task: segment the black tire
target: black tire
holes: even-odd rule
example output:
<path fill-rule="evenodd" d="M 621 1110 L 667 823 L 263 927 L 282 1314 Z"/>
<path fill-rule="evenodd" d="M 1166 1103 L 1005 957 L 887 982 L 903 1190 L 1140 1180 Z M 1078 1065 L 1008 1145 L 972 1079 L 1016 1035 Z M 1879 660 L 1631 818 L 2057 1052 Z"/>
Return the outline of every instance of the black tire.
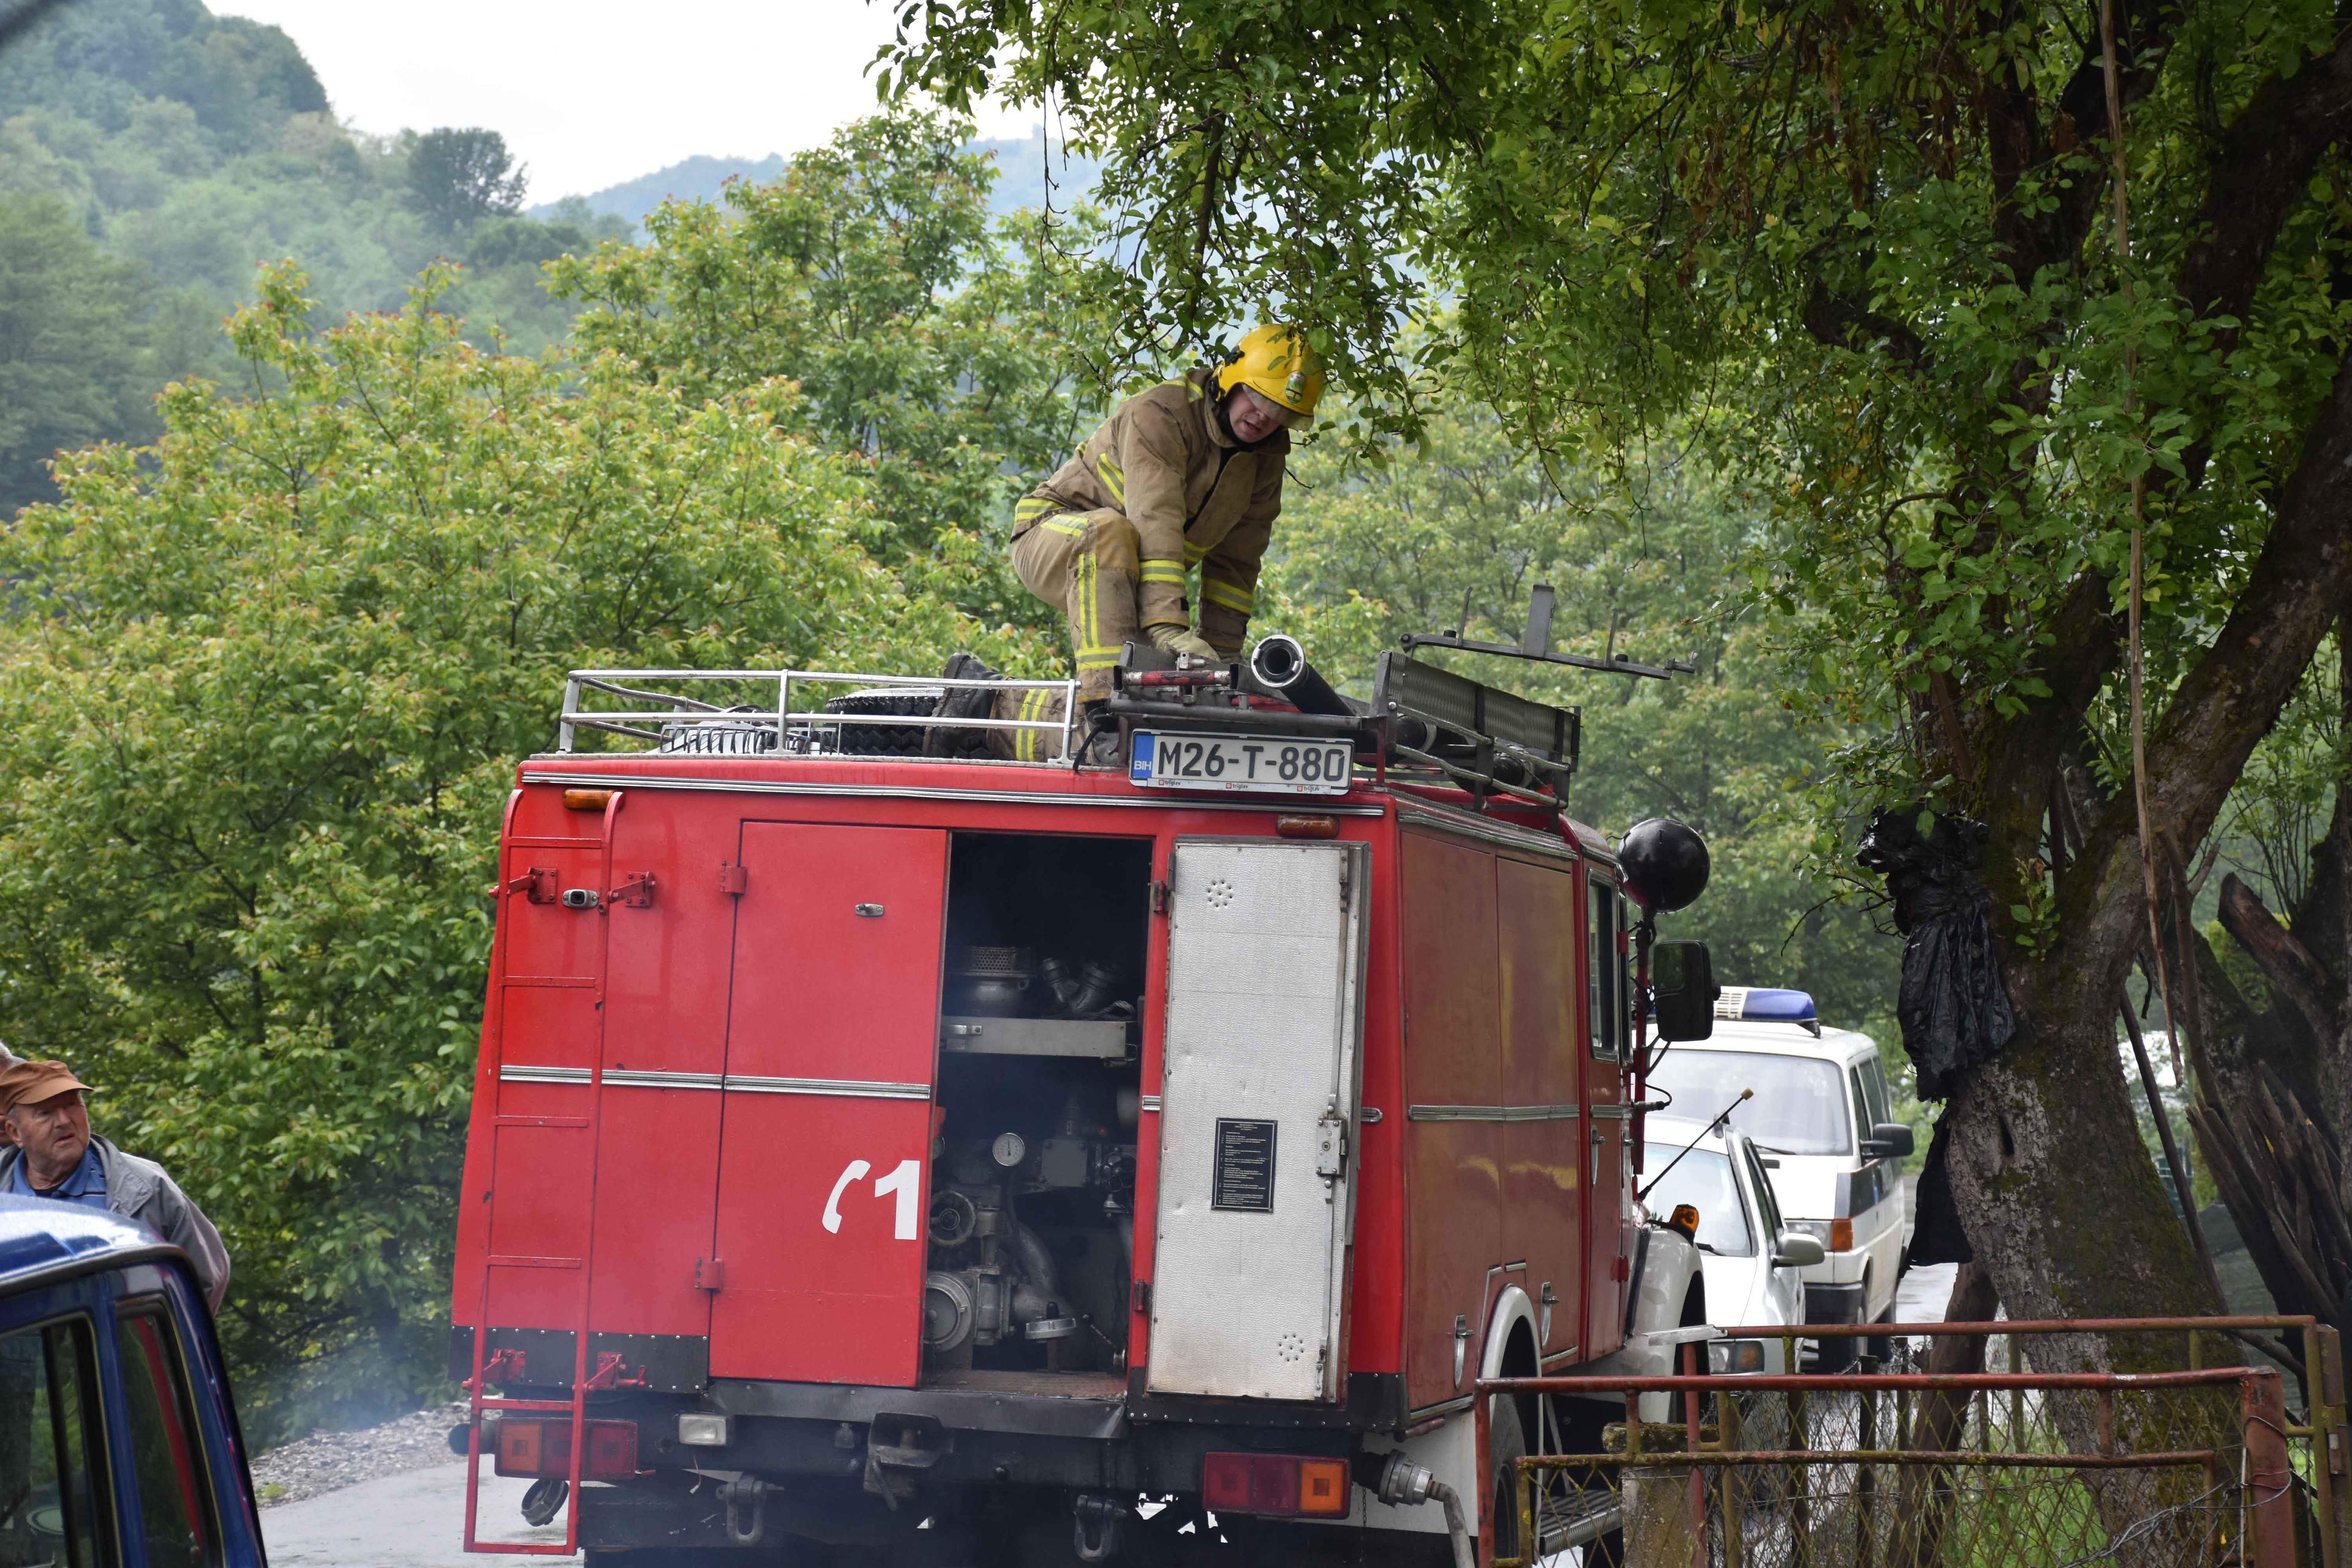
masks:
<path fill-rule="evenodd" d="M 847 715 L 880 715 L 908 717 L 933 717 L 944 689 L 927 686 L 860 689 L 827 700 L 824 708 L 827 713 Z M 845 723 L 840 726 L 838 744 L 844 753 L 867 755 L 917 755 L 922 752 L 926 730 L 916 725 L 862 725 Z"/>
<path fill-rule="evenodd" d="M 1884 1368 L 1893 1360 L 1896 1338 L 1892 1335 L 1874 1335 L 1867 1340 L 1868 1353 Z M 1896 1308 L 1891 1301 L 1887 1310 L 1873 1321 L 1885 1325 L 1895 1321 Z"/>
<path fill-rule="evenodd" d="M 1814 1341 L 1816 1347 L 1816 1360 L 1812 1371 L 1821 1374 L 1841 1373 L 1853 1369 L 1859 1358 L 1860 1339 L 1849 1336 L 1824 1336 Z"/>
<path fill-rule="evenodd" d="M 1524 1557 L 1519 1533 L 1519 1517 L 1516 1464 L 1528 1454 L 1526 1436 L 1517 1400 L 1506 1395 L 1496 1395 L 1491 1400 L 1489 1431 L 1490 1479 L 1486 1506 L 1492 1510 L 1494 1550 L 1496 1557 Z"/>

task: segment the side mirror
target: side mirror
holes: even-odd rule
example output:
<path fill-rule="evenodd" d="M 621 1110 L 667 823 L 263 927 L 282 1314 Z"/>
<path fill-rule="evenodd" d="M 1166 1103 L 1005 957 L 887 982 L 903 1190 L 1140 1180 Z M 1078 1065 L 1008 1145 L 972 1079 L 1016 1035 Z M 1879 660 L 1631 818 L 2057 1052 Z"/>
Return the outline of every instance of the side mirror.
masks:
<path fill-rule="evenodd" d="M 1716 1003 L 1720 992 L 1713 978 L 1708 949 L 1702 942 L 1671 941 L 1655 942 L 1651 952 L 1651 973 L 1658 1038 L 1670 1043 L 1710 1038 Z"/>
<path fill-rule="evenodd" d="M 1796 1230 L 1783 1230 L 1776 1240 L 1772 1261 L 1775 1268 L 1806 1268 L 1822 1264 L 1827 1257 L 1823 1244 L 1815 1237 Z"/>
<path fill-rule="evenodd" d="M 1906 1123 L 1884 1122 L 1874 1125 L 1868 1137 L 1862 1141 L 1862 1152 L 1874 1158 L 1908 1158 L 1916 1150 L 1916 1137 L 1912 1128 Z"/>

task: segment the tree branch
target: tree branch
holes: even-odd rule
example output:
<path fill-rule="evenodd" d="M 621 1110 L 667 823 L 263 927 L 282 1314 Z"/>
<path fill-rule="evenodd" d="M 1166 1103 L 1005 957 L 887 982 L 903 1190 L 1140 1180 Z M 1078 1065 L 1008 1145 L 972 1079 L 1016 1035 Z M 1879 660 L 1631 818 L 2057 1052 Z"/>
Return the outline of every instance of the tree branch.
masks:
<path fill-rule="evenodd" d="M 2192 846 L 2203 840 L 2257 742 L 2273 724 L 2352 587 L 2352 377 L 2340 363 L 2335 383 L 2280 496 L 2276 517 L 2241 595 L 2214 643 L 2180 682 L 2147 750 L 2151 816 L 2159 831 L 2175 845 Z"/>
<path fill-rule="evenodd" d="M 2179 291 L 2200 315 L 2244 318 L 2288 210 L 2305 195 L 2313 169 L 2327 148 L 2352 130 L 2352 49 L 2340 35 L 2336 45 L 2290 78 L 2273 78 L 2263 85 L 2223 136 L 2179 275 Z M 2221 339 L 2224 353 L 2238 335 L 2231 328 Z"/>
<path fill-rule="evenodd" d="M 2267 982 L 2292 1004 L 2317 1039 L 2326 1039 L 2332 1033 L 2335 1010 L 2336 977 L 2266 907 L 2260 896 L 2233 874 L 2225 877 L 2221 894 L 2220 915 L 2224 927 L 2261 968 Z"/>
<path fill-rule="evenodd" d="M 1893 318 L 1831 292 L 1824 282 L 1816 279 L 1802 308 L 1801 321 L 1808 332 L 1826 347 L 1861 350 L 1875 342 L 1884 343 L 1891 356 L 1910 368 L 1925 368 L 1927 358 L 1924 342 L 1913 330 Z"/>

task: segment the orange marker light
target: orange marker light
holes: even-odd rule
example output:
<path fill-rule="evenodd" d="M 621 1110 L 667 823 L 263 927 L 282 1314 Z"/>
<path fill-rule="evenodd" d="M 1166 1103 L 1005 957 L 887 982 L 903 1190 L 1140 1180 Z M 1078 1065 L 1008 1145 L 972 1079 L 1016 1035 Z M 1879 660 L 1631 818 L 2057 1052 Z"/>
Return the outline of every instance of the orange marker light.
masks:
<path fill-rule="evenodd" d="M 1843 1252 L 1853 1250 L 1854 1246 L 1852 1218 L 1840 1218 L 1830 1221 L 1829 1250 Z"/>
<path fill-rule="evenodd" d="M 1338 1459 L 1305 1459 L 1299 1465 L 1298 1510 L 1303 1514 L 1334 1516 L 1345 1513 L 1348 1508 L 1349 1478 L 1347 1463 Z"/>
<path fill-rule="evenodd" d="M 569 788 L 563 791 L 563 803 L 567 809 L 577 811 L 603 811 L 606 806 L 614 792 L 608 789 Z"/>
<path fill-rule="evenodd" d="M 1339 823 L 1335 817 L 1325 816 L 1285 815 L 1277 816 L 1276 826 L 1276 836 L 1288 838 L 1329 840 L 1338 837 Z"/>
<path fill-rule="evenodd" d="M 1695 1240 L 1696 1230 L 1700 1222 L 1700 1213 L 1694 1205 L 1683 1204 L 1675 1206 L 1668 1221 L 1668 1226 L 1681 1233 L 1687 1238 Z"/>

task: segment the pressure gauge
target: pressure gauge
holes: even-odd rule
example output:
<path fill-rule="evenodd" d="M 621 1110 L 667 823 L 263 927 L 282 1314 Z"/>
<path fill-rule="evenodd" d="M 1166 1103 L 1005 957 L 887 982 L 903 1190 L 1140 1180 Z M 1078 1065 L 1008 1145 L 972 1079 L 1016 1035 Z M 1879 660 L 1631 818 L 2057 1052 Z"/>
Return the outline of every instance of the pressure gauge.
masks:
<path fill-rule="evenodd" d="M 992 1146 L 992 1154 L 994 1161 L 1000 1167 L 1009 1170 L 1018 1166 L 1024 1161 L 1027 1152 L 1025 1141 L 1016 1132 L 1008 1131 L 999 1135 Z"/>

